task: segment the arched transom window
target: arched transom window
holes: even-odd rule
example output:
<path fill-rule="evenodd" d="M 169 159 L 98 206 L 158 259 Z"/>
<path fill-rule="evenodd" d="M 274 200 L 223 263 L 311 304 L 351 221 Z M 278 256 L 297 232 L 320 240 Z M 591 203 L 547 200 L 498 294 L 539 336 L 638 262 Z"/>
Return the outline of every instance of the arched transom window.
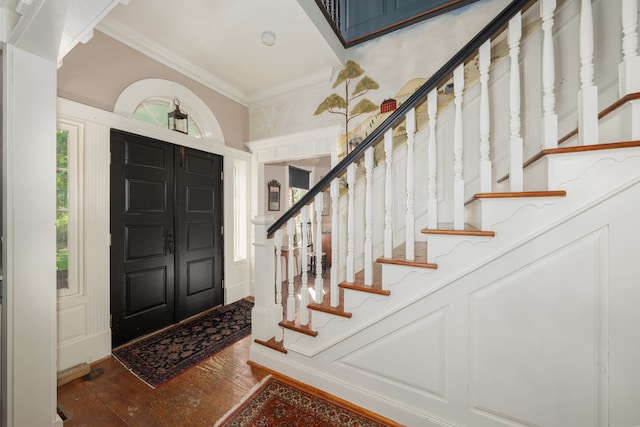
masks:
<path fill-rule="evenodd" d="M 180 103 L 180 110 L 189 115 L 189 135 L 198 138 L 209 140 L 224 145 L 224 138 L 219 123 L 207 105 L 197 95 L 187 88 L 175 82 L 156 78 L 140 80 L 130 85 L 122 91 L 114 106 L 114 113 L 166 128 L 167 124 L 167 114 L 174 109 L 173 100 L 177 99 Z"/>

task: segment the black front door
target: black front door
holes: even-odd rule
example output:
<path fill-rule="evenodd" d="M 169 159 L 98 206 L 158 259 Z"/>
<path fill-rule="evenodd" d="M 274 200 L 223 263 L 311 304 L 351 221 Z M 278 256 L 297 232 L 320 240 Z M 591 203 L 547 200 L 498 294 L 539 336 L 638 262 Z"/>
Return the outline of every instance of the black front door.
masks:
<path fill-rule="evenodd" d="M 222 281 L 223 273 L 222 208 L 222 157 L 209 153 L 180 147 L 176 175 L 176 205 L 178 233 L 176 266 L 177 292 L 177 321 L 222 303 L 223 299 Z"/>
<path fill-rule="evenodd" d="M 119 131 L 111 131 L 111 291 L 112 345 L 116 346 L 173 323 L 223 302 L 222 193 L 222 157 Z"/>

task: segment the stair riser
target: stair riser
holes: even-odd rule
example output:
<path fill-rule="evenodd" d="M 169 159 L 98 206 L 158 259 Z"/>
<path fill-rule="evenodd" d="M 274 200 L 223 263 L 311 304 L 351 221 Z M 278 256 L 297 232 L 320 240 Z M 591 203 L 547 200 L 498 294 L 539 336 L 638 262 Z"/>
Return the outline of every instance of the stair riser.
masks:
<path fill-rule="evenodd" d="M 438 260 L 452 252 L 457 247 L 461 245 L 467 245 L 474 246 L 482 245 L 494 238 L 492 237 L 467 236 L 445 235 L 429 235 L 427 239 L 429 251 L 427 252 L 428 262 L 433 263 L 438 263 Z"/>
<path fill-rule="evenodd" d="M 599 125 L 600 143 L 607 143 L 625 141 L 640 140 L 640 100 L 634 100 L 628 102 L 621 107 L 599 121 Z"/>
<path fill-rule="evenodd" d="M 596 197 L 597 194 L 588 195 L 596 192 L 598 188 L 609 188 L 617 186 L 623 178 L 630 179 L 637 175 L 635 171 L 640 172 L 637 166 L 640 156 L 640 148 L 628 148 L 613 150 L 605 150 L 589 152 L 560 154 L 550 156 L 546 162 L 548 173 L 548 184 L 550 189 L 567 189 L 569 185 L 573 188 L 579 187 L 584 190 L 578 194 L 572 191 L 571 197 Z M 580 180 L 579 185 L 572 185 L 576 180 Z"/>
<path fill-rule="evenodd" d="M 495 230 L 496 225 L 506 222 L 525 206 L 532 206 L 539 210 L 546 206 L 555 204 L 561 197 L 529 197 L 525 198 L 511 198 L 479 199 L 467 205 L 468 213 L 472 213 L 473 216 L 467 216 L 468 220 L 472 226 L 484 230 Z M 532 220 L 536 220 L 535 215 L 533 215 Z"/>

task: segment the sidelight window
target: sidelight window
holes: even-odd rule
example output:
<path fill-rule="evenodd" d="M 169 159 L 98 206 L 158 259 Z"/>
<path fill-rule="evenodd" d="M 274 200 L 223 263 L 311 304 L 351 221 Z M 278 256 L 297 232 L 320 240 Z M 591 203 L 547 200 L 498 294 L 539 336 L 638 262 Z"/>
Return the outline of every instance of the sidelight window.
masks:
<path fill-rule="evenodd" d="M 67 122 L 59 122 L 56 134 L 56 260 L 57 288 L 62 295 L 77 294 L 79 287 L 78 281 L 79 279 L 81 246 L 80 231 L 81 215 L 80 200 L 81 196 L 79 174 L 82 169 L 82 160 L 80 139 L 83 133 L 81 125 Z"/>

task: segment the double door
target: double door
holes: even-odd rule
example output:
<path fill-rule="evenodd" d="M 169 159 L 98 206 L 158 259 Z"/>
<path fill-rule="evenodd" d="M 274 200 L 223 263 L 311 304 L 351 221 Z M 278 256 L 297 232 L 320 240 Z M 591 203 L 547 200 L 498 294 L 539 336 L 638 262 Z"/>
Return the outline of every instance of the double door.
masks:
<path fill-rule="evenodd" d="M 114 347 L 223 303 L 222 157 L 217 155 L 175 145 L 112 129 L 111 134 L 111 206 L 110 210 L 111 240 L 111 293 L 112 343 Z"/>

